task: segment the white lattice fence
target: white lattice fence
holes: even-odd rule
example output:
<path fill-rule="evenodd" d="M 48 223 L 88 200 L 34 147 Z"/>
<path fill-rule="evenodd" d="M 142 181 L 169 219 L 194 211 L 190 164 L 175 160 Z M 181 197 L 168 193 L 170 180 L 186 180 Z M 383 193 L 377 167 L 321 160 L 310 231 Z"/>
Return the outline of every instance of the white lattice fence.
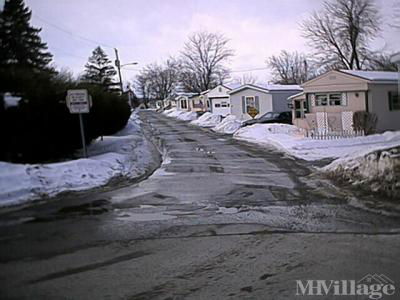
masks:
<path fill-rule="evenodd" d="M 345 111 L 341 113 L 342 117 L 342 126 L 343 130 L 353 130 L 353 112 L 351 111 Z"/>

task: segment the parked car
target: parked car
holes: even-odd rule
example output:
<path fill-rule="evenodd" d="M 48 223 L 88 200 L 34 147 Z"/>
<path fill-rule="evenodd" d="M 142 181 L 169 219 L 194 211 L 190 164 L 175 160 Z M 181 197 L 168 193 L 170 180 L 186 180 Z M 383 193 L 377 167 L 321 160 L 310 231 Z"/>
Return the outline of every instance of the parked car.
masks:
<path fill-rule="evenodd" d="M 255 124 L 270 123 L 279 123 L 292 124 L 292 113 L 289 111 L 285 112 L 269 112 L 256 119 L 253 119 L 245 121 L 242 125 L 242 127 L 251 125 Z"/>

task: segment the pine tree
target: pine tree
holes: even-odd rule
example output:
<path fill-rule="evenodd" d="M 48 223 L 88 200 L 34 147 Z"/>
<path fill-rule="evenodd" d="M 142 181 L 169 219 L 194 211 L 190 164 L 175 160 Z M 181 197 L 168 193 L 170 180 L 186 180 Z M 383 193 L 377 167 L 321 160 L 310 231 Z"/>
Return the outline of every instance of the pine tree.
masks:
<path fill-rule="evenodd" d="M 0 11 L 0 66 L 5 67 L 20 66 L 38 70 L 44 70 L 48 69 L 48 65 L 52 59 L 52 55 L 48 52 L 46 43 L 43 43 L 39 35 L 41 29 L 30 26 L 31 11 L 25 5 L 23 0 L 5 0 L 3 11 Z"/>
<path fill-rule="evenodd" d="M 115 69 L 112 65 L 110 60 L 108 59 L 107 55 L 101 47 L 97 47 L 92 53 L 92 57 L 89 57 L 88 62 L 85 66 L 85 72 L 83 76 L 82 75 L 82 80 L 92 84 L 103 86 L 107 90 L 117 90 L 118 83 L 114 82 L 113 78 L 117 73 Z"/>

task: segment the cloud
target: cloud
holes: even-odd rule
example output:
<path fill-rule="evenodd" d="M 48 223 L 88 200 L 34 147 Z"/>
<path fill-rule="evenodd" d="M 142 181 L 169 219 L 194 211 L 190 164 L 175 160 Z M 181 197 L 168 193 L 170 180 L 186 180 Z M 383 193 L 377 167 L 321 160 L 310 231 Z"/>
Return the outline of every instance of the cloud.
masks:
<path fill-rule="evenodd" d="M 236 54 L 229 66 L 234 70 L 245 70 L 255 68 L 266 67 L 265 61 L 270 55 L 277 54 L 282 50 L 311 52 L 299 29 L 299 23 L 315 9 L 319 9 L 324 1 L 306 0 L 198 0 L 117 0 L 111 1 L 103 0 L 91 1 L 69 0 L 25 0 L 28 6 L 37 14 L 44 19 L 70 31 L 72 35 L 58 30 L 34 18 L 32 20 L 33 24 L 43 28 L 41 35 L 44 41 L 48 43 L 50 51 L 55 55 L 55 62 L 60 66 L 68 66 L 76 73 L 81 72 L 88 57 L 96 45 L 75 37 L 79 35 L 119 48 L 122 63 L 139 61 L 139 68 L 152 62 L 161 62 L 171 55 L 178 55 L 190 33 L 203 30 L 222 33 L 230 39 L 230 47 L 234 49 Z M 398 49 L 400 42 L 397 32 L 385 25 L 382 37 L 374 42 L 374 47 L 378 49 L 385 45 L 390 49 Z M 395 0 L 376 0 L 384 16 L 388 16 L 392 13 L 391 8 Z M 266 80 L 270 73 L 266 70 L 254 72 L 261 78 Z M 134 71 L 125 70 L 123 74 L 126 79 L 135 75 Z M 114 60 L 114 49 L 105 48 L 106 52 Z"/>

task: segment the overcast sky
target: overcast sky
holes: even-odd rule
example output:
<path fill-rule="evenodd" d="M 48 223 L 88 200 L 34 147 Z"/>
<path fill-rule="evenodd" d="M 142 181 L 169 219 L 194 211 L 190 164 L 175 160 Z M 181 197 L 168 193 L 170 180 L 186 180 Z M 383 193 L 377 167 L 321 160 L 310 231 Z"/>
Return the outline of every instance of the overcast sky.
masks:
<path fill-rule="evenodd" d="M 137 73 L 136 69 L 152 62 L 161 62 L 171 55 L 178 55 L 185 41 L 190 33 L 201 30 L 205 30 L 222 33 L 230 39 L 230 47 L 235 50 L 235 56 L 230 63 L 231 70 L 239 71 L 266 67 L 265 61 L 270 55 L 277 54 L 283 49 L 291 51 L 309 51 L 299 29 L 299 23 L 307 17 L 314 10 L 320 8 L 323 1 L 317 0 L 141 0 L 25 0 L 26 4 L 32 9 L 33 17 L 31 21 L 34 26 L 42 28 L 41 38 L 47 42 L 57 67 L 68 67 L 76 74 L 82 72 L 85 63 L 96 45 L 101 44 L 113 61 L 115 59 L 113 47 L 119 48 L 121 63 L 139 62 L 137 66 L 125 66 L 123 74 L 125 80 L 131 80 Z M 400 32 L 386 25 L 392 18 L 393 5 L 397 0 L 375 0 L 381 11 L 384 23 L 382 36 L 373 42 L 373 48 L 395 51 L 400 49 Z M 268 69 L 250 72 L 235 72 L 233 76 L 239 76 L 245 73 L 253 73 L 261 82 L 271 79 Z"/>

